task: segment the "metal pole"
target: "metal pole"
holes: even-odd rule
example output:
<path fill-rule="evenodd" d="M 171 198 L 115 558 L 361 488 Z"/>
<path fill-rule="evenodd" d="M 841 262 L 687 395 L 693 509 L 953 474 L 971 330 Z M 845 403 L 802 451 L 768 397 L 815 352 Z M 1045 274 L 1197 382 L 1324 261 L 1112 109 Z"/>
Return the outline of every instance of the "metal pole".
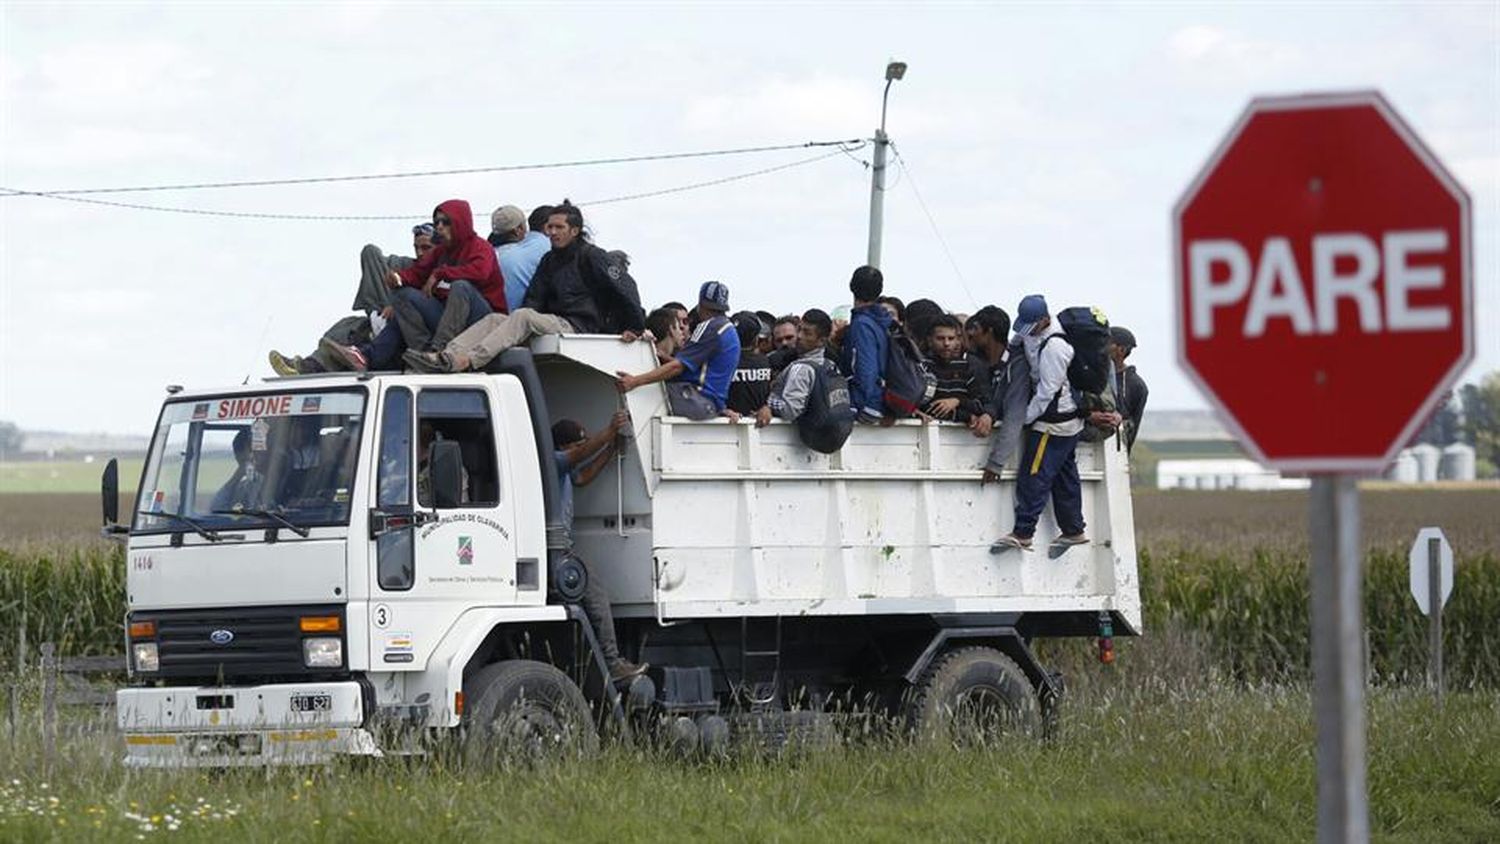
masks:
<path fill-rule="evenodd" d="M 1320 844 L 1353 844 L 1369 840 L 1366 776 L 1364 689 L 1362 673 L 1362 573 L 1359 536 L 1359 498 L 1354 476 L 1347 474 L 1319 474 L 1312 481 L 1310 519 L 1312 557 L 1310 570 L 1312 655 L 1317 746 L 1317 839 Z"/>
<path fill-rule="evenodd" d="M 880 264 L 883 233 L 883 202 L 886 185 L 887 151 L 889 140 L 885 130 L 888 98 L 892 80 L 887 78 L 882 100 L 881 126 L 876 130 L 874 142 L 868 247 L 867 252 L 867 265 L 878 268 Z"/>
<path fill-rule="evenodd" d="M 1442 639 L 1442 591 L 1440 563 L 1442 541 L 1439 537 L 1429 538 L 1427 559 L 1428 583 L 1429 630 L 1430 663 L 1429 669 L 1438 707 L 1442 706 L 1444 693 Z"/>
<path fill-rule="evenodd" d="M 881 258 L 883 229 L 883 201 L 884 197 L 888 139 L 883 129 L 879 129 L 876 134 L 874 144 L 868 248 L 866 263 L 870 266 L 879 268 Z"/>

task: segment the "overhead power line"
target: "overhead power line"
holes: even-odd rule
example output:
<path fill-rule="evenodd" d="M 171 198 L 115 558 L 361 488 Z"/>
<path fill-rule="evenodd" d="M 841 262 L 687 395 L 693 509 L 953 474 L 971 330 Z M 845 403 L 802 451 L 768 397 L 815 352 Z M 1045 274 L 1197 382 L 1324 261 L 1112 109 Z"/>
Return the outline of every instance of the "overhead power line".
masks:
<path fill-rule="evenodd" d="M 955 275 L 958 279 L 972 306 L 978 308 L 980 304 L 973 294 L 960 267 L 919 189 L 906 161 L 895 144 L 891 141 L 891 148 L 904 176 L 919 204 L 938 242 L 945 254 Z"/>
<path fill-rule="evenodd" d="M 842 147 L 864 144 L 862 139 L 811 141 L 798 143 L 712 150 L 587 159 L 557 162 L 501 165 L 370 174 L 172 184 L 160 185 L 58 189 L 35 191 L 12 190 L 12 194 L 44 195 L 54 197 L 85 195 L 281 186 L 382 180 L 597 166 L 739 155 L 820 147 Z"/>
<path fill-rule="evenodd" d="M 166 206 L 93 198 L 63 193 L 21 190 L 0 186 L 0 198 L 11 196 L 28 196 L 77 203 L 134 210 L 191 215 L 232 218 L 302 221 L 385 221 L 425 218 L 425 213 L 365 215 L 308 214 L 239 211 Z M 578 204 L 584 206 L 595 206 L 650 198 L 726 184 L 800 167 L 860 149 L 866 142 L 854 141 L 823 154 L 778 165 L 718 178 L 660 189 L 594 200 L 582 200 Z"/>

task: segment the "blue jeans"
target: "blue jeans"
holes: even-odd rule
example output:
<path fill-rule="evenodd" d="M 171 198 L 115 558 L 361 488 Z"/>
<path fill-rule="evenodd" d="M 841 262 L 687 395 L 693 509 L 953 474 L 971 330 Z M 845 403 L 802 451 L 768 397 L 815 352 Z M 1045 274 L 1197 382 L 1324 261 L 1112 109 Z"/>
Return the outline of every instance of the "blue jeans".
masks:
<path fill-rule="evenodd" d="M 1017 468 L 1018 472 L 1015 496 L 1015 523 L 1013 535 L 1028 539 L 1034 534 L 1037 522 L 1050 494 L 1058 526 L 1064 536 L 1083 533 L 1085 526 L 1082 510 L 1081 484 L 1075 457 L 1078 436 L 1061 436 L 1027 430 L 1022 459 Z"/>

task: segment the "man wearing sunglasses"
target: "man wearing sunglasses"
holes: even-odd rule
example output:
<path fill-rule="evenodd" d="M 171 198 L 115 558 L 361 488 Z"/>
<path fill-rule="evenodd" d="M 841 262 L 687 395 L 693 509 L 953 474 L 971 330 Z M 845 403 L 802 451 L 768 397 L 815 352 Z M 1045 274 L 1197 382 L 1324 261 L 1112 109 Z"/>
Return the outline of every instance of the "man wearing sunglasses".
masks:
<path fill-rule="evenodd" d="M 402 255 L 387 255 L 377 246 L 368 243 L 362 250 L 360 257 L 361 275 L 352 309 L 361 313 L 341 318 L 322 335 L 329 343 L 339 345 L 355 345 L 369 343 L 394 317 L 391 289 L 386 282 L 390 273 L 408 268 L 434 248 L 435 229 L 432 223 L 422 223 L 412 227 L 414 257 Z M 336 370 L 342 367 L 341 361 L 319 345 L 320 348 L 306 356 L 287 356 L 273 349 L 268 356 L 271 367 L 278 375 L 287 376 Z"/>
<path fill-rule="evenodd" d="M 394 291 L 395 324 L 388 324 L 369 344 L 347 345 L 325 340 L 319 346 L 354 371 L 397 368 L 406 349 L 421 351 L 441 349 L 458 334 L 491 313 L 507 313 L 503 278 L 492 246 L 474 232 L 470 204 L 463 200 L 453 199 L 441 203 L 433 212 L 437 246 L 422 256 L 410 267 L 389 273 L 385 281 Z"/>

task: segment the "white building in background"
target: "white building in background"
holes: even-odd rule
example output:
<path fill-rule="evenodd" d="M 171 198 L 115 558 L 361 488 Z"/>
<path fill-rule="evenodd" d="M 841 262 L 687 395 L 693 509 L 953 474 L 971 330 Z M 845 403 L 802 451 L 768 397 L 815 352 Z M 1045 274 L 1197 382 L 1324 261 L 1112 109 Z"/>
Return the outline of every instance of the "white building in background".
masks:
<path fill-rule="evenodd" d="M 1157 485 L 1159 489 L 1236 490 L 1262 490 L 1307 489 L 1311 482 L 1304 478 L 1284 478 L 1276 470 L 1263 466 L 1252 459 L 1163 459 L 1157 463 Z"/>

